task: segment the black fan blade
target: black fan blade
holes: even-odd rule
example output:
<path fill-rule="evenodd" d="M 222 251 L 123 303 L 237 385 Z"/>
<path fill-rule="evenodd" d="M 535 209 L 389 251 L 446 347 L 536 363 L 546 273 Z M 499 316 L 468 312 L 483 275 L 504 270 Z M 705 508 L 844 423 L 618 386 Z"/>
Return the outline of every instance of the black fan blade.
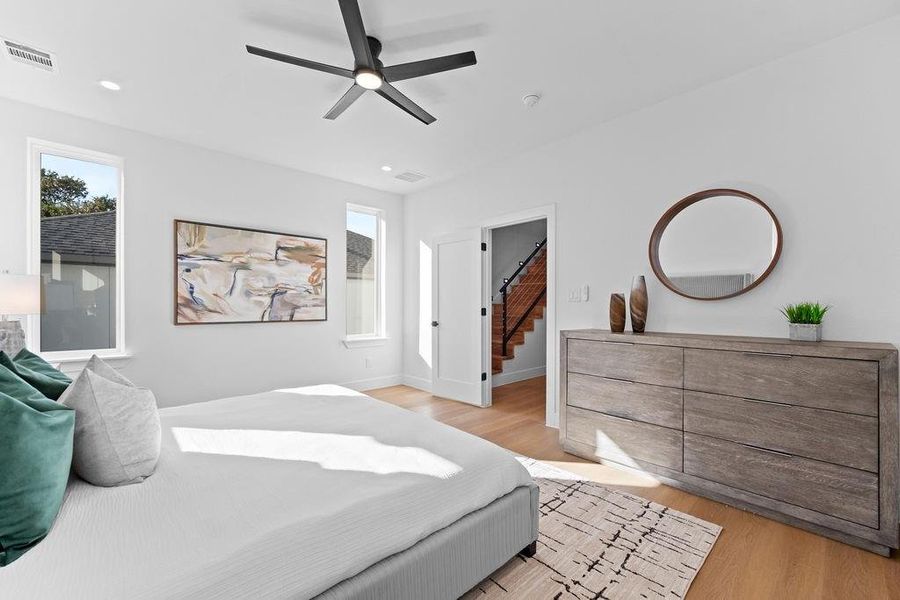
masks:
<path fill-rule="evenodd" d="M 474 51 L 470 51 L 452 55 L 407 63 L 386 67 L 381 71 L 388 81 L 399 81 L 423 76 L 469 66 L 477 64 L 476 57 Z"/>
<path fill-rule="evenodd" d="M 334 120 L 341 114 L 366 91 L 364 88 L 354 83 L 353 85 L 324 116 L 325 119 Z"/>
<path fill-rule="evenodd" d="M 368 41 L 357 0 L 339 0 L 339 4 L 355 59 L 357 67 L 366 67 L 370 69 L 375 69 L 375 64 Z"/>
<path fill-rule="evenodd" d="M 352 79 L 354 75 L 352 71 L 346 69 L 295 57 L 247 45 L 246 48 L 249 53 L 266 58 L 332 74 L 341 76 Z"/>
<path fill-rule="evenodd" d="M 435 121 L 436 119 L 398 90 L 385 81 L 376 92 L 383 97 L 427 125 Z"/>

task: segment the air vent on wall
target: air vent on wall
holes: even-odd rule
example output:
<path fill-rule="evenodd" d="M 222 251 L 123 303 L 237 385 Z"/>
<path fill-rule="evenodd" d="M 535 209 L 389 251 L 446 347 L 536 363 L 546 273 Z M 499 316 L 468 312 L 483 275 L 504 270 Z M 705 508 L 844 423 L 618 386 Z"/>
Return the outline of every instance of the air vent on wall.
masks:
<path fill-rule="evenodd" d="M 52 72 L 56 70 L 56 65 L 55 58 L 51 53 L 30 47 L 7 40 L 3 40 L 8 55 L 12 60 L 45 70 Z"/>
<path fill-rule="evenodd" d="M 404 181 L 412 183 L 418 182 L 428 177 L 423 174 L 415 172 L 410 171 L 406 171 L 395 176 L 395 178 Z"/>

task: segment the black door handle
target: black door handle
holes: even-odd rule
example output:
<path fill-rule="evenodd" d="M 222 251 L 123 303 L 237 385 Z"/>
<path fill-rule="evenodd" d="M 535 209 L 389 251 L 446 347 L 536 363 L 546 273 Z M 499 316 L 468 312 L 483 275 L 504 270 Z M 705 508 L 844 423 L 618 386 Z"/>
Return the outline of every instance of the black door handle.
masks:
<path fill-rule="evenodd" d="M 432 321 L 431 324 L 432 327 L 438 327 L 439 325 L 438 321 Z"/>

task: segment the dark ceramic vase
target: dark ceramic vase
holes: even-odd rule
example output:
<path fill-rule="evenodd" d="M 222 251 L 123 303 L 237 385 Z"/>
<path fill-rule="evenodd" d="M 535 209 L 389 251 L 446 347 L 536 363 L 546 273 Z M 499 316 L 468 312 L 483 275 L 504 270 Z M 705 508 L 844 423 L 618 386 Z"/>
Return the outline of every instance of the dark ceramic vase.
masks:
<path fill-rule="evenodd" d="M 637 276 L 633 278 L 630 299 L 631 325 L 633 333 L 643 333 L 645 329 L 648 307 L 648 298 L 646 284 L 644 276 Z"/>
<path fill-rule="evenodd" d="M 609 313 L 610 329 L 612 332 L 621 333 L 625 331 L 626 315 L 626 306 L 624 293 L 613 293 L 610 297 Z"/>

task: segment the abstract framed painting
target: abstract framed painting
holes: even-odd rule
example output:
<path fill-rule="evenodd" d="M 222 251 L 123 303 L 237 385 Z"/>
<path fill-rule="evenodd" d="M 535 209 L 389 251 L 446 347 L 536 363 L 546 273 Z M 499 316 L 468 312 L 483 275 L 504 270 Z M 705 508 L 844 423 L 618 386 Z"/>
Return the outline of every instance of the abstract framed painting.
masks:
<path fill-rule="evenodd" d="M 321 321 L 327 320 L 327 240 L 323 238 L 181 220 L 175 220 L 175 325 L 219 324 L 226 323 Z"/>

